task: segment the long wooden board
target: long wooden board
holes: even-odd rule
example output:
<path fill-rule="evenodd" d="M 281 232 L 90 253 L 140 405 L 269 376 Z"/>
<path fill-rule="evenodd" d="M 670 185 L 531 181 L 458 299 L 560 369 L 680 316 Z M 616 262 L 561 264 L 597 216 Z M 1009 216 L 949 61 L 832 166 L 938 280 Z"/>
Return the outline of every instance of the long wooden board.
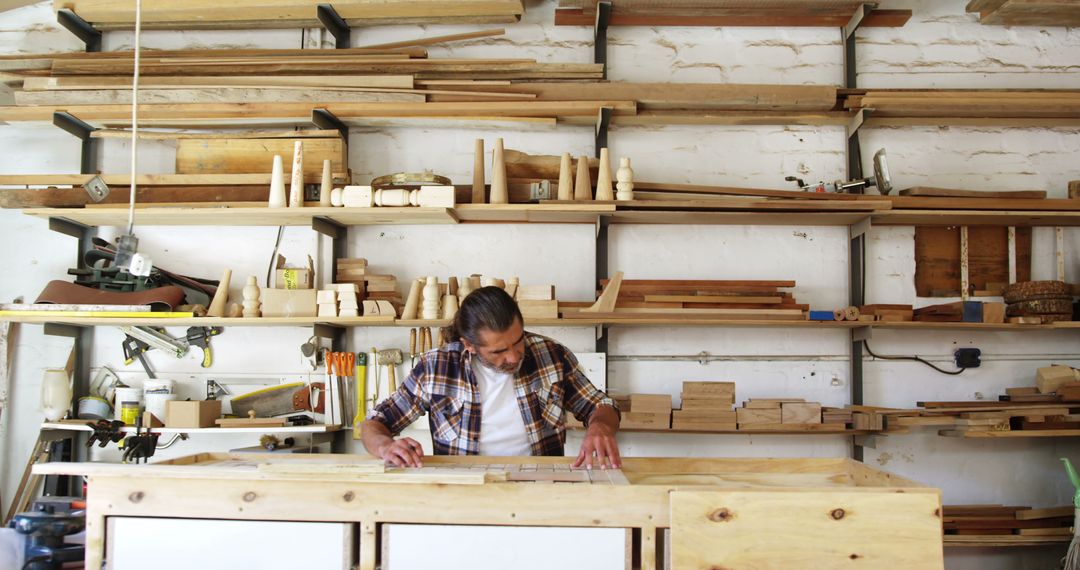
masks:
<path fill-rule="evenodd" d="M 914 187 L 909 189 L 902 190 L 898 193 L 903 196 L 923 196 L 962 198 L 1001 198 L 1024 199 L 1041 199 L 1046 198 L 1047 194 L 1045 191 L 980 191 L 949 189 L 929 187 Z"/>
<path fill-rule="evenodd" d="M 268 84 L 279 87 L 287 86 L 309 88 L 389 88 L 410 89 L 414 87 L 412 75 L 366 75 L 344 76 L 304 75 L 276 75 L 271 78 L 263 76 L 189 76 L 179 77 L 161 76 L 140 78 L 140 88 L 187 88 L 193 85 L 215 85 L 223 87 L 264 86 Z M 122 88 L 131 86 L 131 76 L 121 76 L 105 75 L 101 76 L 40 77 L 28 77 L 23 80 L 23 90 L 87 90 L 107 88 Z"/>
<path fill-rule="evenodd" d="M 292 171 L 293 140 L 275 138 L 271 139 L 183 139 L 177 141 L 176 162 L 176 174 L 206 174 L 264 173 L 271 170 L 274 155 L 281 156 L 287 173 Z M 305 177 L 321 176 L 324 160 L 330 160 L 333 173 L 348 171 L 347 145 L 341 137 L 322 139 L 302 139 L 303 157 L 303 169 Z"/>
<path fill-rule="evenodd" d="M 224 4 L 213 0 L 189 0 L 182 2 L 167 0 L 148 0 L 142 8 L 143 25 L 148 29 L 162 28 L 189 29 L 228 27 L 278 28 L 317 27 L 316 6 L 322 0 L 238 0 Z M 333 3 L 336 12 L 351 25 L 370 25 L 376 23 L 425 23 L 436 24 L 473 22 L 478 23 L 515 23 L 524 11 L 523 2 L 518 0 L 338 0 Z M 134 12 L 128 3 L 115 0 L 54 0 L 54 8 L 70 8 L 97 27 L 103 29 L 127 29 L 134 25 Z"/>
<path fill-rule="evenodd" d="M 278 89 L 272 87 L 228 88 L 193 86 L 189 89 L 139 89 L 138 100 L 140 104 L 189 103 L 278 103 L 309 102 L 316 104 L 332 102 L 346 103 L 353 102 L 370 102 L 421 103 L 427 101 L 424 93 L 406 92 L 312 89 L 308 88 Z M 134 96 L 129 89 L 100 89 L 72 91 L 14 91 L 15 105 L 22 106 L 47 105 L 130 104 Z"/>

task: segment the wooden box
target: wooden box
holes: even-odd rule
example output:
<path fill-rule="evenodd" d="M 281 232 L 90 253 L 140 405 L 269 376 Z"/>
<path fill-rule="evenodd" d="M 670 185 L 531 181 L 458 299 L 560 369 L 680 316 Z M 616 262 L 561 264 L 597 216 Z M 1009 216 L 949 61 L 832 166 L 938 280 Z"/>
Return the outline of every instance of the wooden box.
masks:
<path fill-rule="evenodd" d="M 221 417 L 222 402 L 218 400 L 205 400 L 203 401 L 171 401 L 167 402 L 165 426 L 169 428 L 201 428 L 214 427 L 217 419 Z"/>

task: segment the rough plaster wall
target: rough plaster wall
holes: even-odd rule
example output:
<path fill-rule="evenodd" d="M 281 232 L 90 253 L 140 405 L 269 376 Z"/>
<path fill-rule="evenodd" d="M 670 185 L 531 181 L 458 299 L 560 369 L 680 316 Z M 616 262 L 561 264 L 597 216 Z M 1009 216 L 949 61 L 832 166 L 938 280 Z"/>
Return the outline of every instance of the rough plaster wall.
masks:
<path fill-rule="evenodd" d="M 738 399 L 795 394 L 833 404 L 845 403 L 849 389 L 847 336 L 840 332 L 813 335 L 786 329 L 646 328 L 613 327 L 610 333 L 608 379 L 613 391 L 679 392 L 681 380 L 732 380 L 738 382 Z M 981 26 L 962 10 L 966 0 L 885 0 L 881 8 L 913 8 L 916 17 L 904 28 L 859 30 L 859 83 L 867 87 L 1080 87 L 1080 30 Z M 616 226 L 611 233 L 610 267 L 636 277 L 795 278 L 799 299 L 830 309 L 847 299 L 847 233 L 836 228 Z M 609 51 L 612 80 L 813 84 L 839 84 L 842 79 L 840 34 L 830 29 L 702 28 L 611 28 Z M 632 156 L 638 179 L 785 188 L 784 175 L 830 180 L 845 176 L 844 136 L 841 128 L 674 126 L 612 129 L 613 156 Z M 388 268 L 402 279 L 477 271 L 554 282 L 564 300 L 588 297 L 593 264 L 592 227 L 485 226 L 464 228 L 354 228 L 349 252 Z M 929 185 L 995 189 L 1042 189 L 1063 197 L 1066 181 L 1076 178 L 1080 129 L 917 128 L 863 129 L 864 156 L 886 146 L 896 186 Z M 1046 506 L 1066 503 L 1071 492 L 1055 457 L 1077 455 L 1077 445 L 1069 440 L 990 442 L 944 439 L 927 430 L 885 438 L 865 454 L 868 463 L 941 488 L 946 503 L 997 502 Z M 880 354 L 919 354 L 947 368 L 958 345 L 983 348 L 985 366 L 957 377 L 940 375 L 916 363 L 867 361 L 866 403 L 910 407 L 915 401 L 992 397 L 1008 386 L 1030 383 L 1033 368 L 1052 361 L 1077 365 L 1076 332 L 1024 334 L 877 331 L 870 345 Z M 470 178 L 472 138 L 504 136 L 507 147 L 550 154 L 591 152 L 591 129 L 566 127 L 519 132 L 469 126 L 464 128 L 354 129 L 349 159 L 359 181 L 387 172 L 428 167 L 465 181 Z M 275 232 L 267 228 L 141 228 L 141 249 L 169 269 L 215 279 L 225 266 L 234 269 L 234 295 L 244 275 L 264 275 Z M 37 405 L 41 369 L 63 363 L 71 341 L 43 336 L 40 327 L 24 326 L 20 334 L 13 387 L 14 412 L 3 414 L 0 467 L 5 497 L 11 494 L 41 418 Z M 48 231 L 45 222 L 2 210 L 0 263 L 16 270 L 0 281 L 0 299 L 35 296 L 47 279 L 61 278 L 72 260 L 74 240 Z M 554 1 L 530 1 L 524 22 L 507 28 L 507 35 L 431 49 L 433 54 L 462 57 L 506 56 L 586 63 L 591 56 L 591 29 L 551 26 Z M 296 348 L 309 334 L 302 328 L 232 328 L 215 341 L 214 377 L 224 379 L 303 379 L 309 374 Z M 848 441 L 835 437 L 726 437 L 625 433 L 619 439 L 626 455 L 837 456 L 848 454 Z M 874 228 L 868 241 L 867 302 L 936 302 L 913 297 L 912 228 Z M 79 147 L 71 136 L 52 128 L 0 126 L 3 173 L 75 172 Z M 316 47 L 327 42 L 321 31 L 276 30 L 255 32 L 146 32 L 142 43 L 149 47 Z M 78 42 L 55 24 L 48 3 L 0 14 L 0 53 L 77 50 Z M 1051 548 L 1008 552 L 948 551 L 948 568 L 1046 568 L 1062 550 Z M 476 29 L 470 26 L 397 26 L 359 30 L 356 45 Z M 156 369 L 178 376 L 186 396 L 202 392 L 196 355 L 178 361 L 152 357 Z M 282 252 L 292 261 L 319 250 L 322 264 L 330 260 L 325 245 L 307 229 L 287 229 Z M 161 453 L 163 457 L 253 444 L 251 438 L 198 436 Z M 406 345 L 402 329 L 356 329 L 349 335 L 351 349 Z M 171 172 L 171 144 L 140 146 L 140 172 Z M 118 331 L 98 328 L 94 364 L 121 365 Z M 129 149 L 124 141 L 109 140 L 101 156 L 104 172 L 127 172 Z M 1035 278 L 1051 277 L 1052 231 L 1036 231 Z M 544 329 L 577 351 L 593 350 L 592 329 Z M 694 360 L 660 361 L 650 356 L 692 356 L 704 351 L 720 359 L 703 365 Z M 105 49 L 130 47 L 131 33 L 107 33 Z M 1078 232 L 1066 231 L 1067 252 L 1078 251 Z M 1074 254 L 1066 260 L 1069 280 L 1079 280 Z M 122 369 L 125 378 L 138 378 L 138 366 Z"/>

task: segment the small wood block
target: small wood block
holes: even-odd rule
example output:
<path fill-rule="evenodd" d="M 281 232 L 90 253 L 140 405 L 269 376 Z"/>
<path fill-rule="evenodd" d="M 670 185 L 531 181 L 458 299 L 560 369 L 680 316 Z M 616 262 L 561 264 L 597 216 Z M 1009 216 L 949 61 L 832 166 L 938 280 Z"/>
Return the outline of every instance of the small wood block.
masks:
<path fill-rule="evenodd" d="M 645 412 L 670 414 L 672 407 L 672 396 L 665 394 L 631 394 L 630 399 L 630 410 L 633 412 Z"/>
<path fill-rule="evenodd" d="M 1055 392 L 1061 386 L 1078 381 L 1078 371 L 1068 366 L 1050 366 L 1038 368 L 1036 372 L 1036 385 L 1040 393 L 1046 394 Z"/>
<path fill-rule="evenodd" d="M 144 428 L 159 428 L 164 427 L 164 423 L 160 420 L 152 413 L 149 411 L 144 411 L 143 416 L 143 420 L 142 424 Z"/>
<path fill-rule="evenodd" d="M 714 423 L 729 423 L 733 424 L 737 422 L 737 412 L 733 410 L 690 410 L 682 409 L 672 411 L 672 416 L 673 420 L 677 419 L 684 422 L 691 423 L 695 422 Z"/>
<path fill-rule="evenodd" d="M 317 295 L 317 304 L 332 304 L 336 303 L 337 299 L 337 290 L 318 290 Z"/>
<path fill-rule="evenodd" d="M 791 398 L 793 399 L 775 398 L 753 398 L 744 402 L 743 407 L 751 409 L 770 409 L 772 408 L 779 409 L 783 403 L 793 402 L 791 403 L 803 402 L 806 400 Z"/>
<path fill-rule="evenodd" d="M 1035 316 L 1018 316 L 1016 317 L 1009 317 L 1007 321 L 1011 324 L 1036 325 L 1042 324 L 1042 320 L 1041 317 Z"/>
<path fill-rule="evenodd" d="M 987 323 L 999 324 L 1005 322 L 1005 313 L 1006 307 L 1005 303 L 993 302 L 983 302 L 983 317 L 982 322 Z"/>
<path fill-rule="evenodd" d="M 730 397 L 690 397 L 683 395 L 681 402 L 681 407 L 683 410 L 704 411 L 731 410 L 734 403 L 734 394 Z"/>
<path fill-rule="evenodd" d="M 359 317 L 359 309 L 355 308 L 349 309 L 340 309 L 338 315 L 340 317 L 353 317 L 351 318 Z"/>
<path fill-rule="evenodd" d="M 338 316 L 338 308 L 336 303 L 318 303 L 317 317 L 334 317 Z"/>
<path fill-rule="evenodd" d="M 821 424 L 821 405 L 818 403 L 794 402 L 796 403 L 783 403 L 781 407 L 782 413 L 782 418 L 781 422 L 785 424 Z"/>
<path fill-rule="evenodd" d="M 377 292 L 397 292 L 397 286 L 396 281 L 367 281 L 365 287 L 368 293 Z"/>
<path fill-rule="evenodd" d="M 669 429 L 670 425 L 671 411 L 665 412 L 623 412 L 621 415 L 620 427 L 627 429 Z"/>
<path fill-rule="evenodd" d="M 721 397 L 734 396 L 735 392 L 735 382 L 690 381 L 684 381 L 682 385 L 682 392 L 684 396 Z"/>
<path fill-rule="evenodd" d="M 397 317 L 397 312 L 393 305 L 390 301 L 382 300 L 375 301 L 379 316 L 390 316 Z"/>
<path fill-rule="evenodd" d="M 1038 387 L 1015 387 L 1006 389 L 1006 394 L 1010 396 L 1033 395 L 1039 393 Z"/>
<path fill-rule="evenodd" d="M 328 285 L 338 291 L 339 295 L 342 293 L 359 293 L 360 289 L 359 285 L 355 283 L 333 283 Z"/>
<path fill-rule="evenodd" d="M 779 424 L 782 420 L 782 415 L 780 407 L 778 406 L 774 408 L 765 409 L 757 408 L 736 408 L 737 422 L 740 426 L 746 425 L 767 424 Z"/>
<path fill-rule="evenodd" d="M 555 299 L 555 289 L 554 285 L 518 285 L 515 298 L 519 301 L 549 301 Z"/>
<path fill-rule="evenodd" d="M 1075 181 L 1069 181 L 1068 186 L 1068 197 L 1071 199 L 1080 199 L 1080 179 Z"/>
<path fill-rule="evenodd" d="M 378 305 L 377 301 L 371 300 L 363 300 L 362 303 L 362 316 L 375 316 L 380 314 Z"/>
<path fill-rule="evenodd" d="M 519 300 L 518 305 L 523 317 L 527 319 L 531 318 L 538 319 L 558 319 L 558 301 L 554 300 Z"/>
<path fill-rule="evenodd" d="M 872 413 L 857 413 L 859 412 L 853 414 L 853 428 L 857 430 L 880 430 L 884 429 L 884 417 L 882 414 Z"/>

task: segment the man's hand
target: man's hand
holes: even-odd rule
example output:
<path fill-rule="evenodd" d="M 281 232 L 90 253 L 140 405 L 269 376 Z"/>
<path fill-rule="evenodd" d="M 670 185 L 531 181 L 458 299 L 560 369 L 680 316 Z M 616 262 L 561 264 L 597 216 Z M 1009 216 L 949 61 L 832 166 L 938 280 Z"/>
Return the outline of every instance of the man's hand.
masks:
<path fill-rule="evenodd" d="M 401 467 L 414 467 L 418 468 L 422 467 L 423 450 L 421 444 L 412 438 L 406 437 L 400 439 L 388 441 L 379 447 L 377 455 L 394 466 Z"/>
<path fill-rule="evenodd" d="M 605 406 L 599 406 L 590 419 L 588 428 L 578 456 L 572 467 L 579 467 L 583 465 L 591 469 L 595 464 L 604 470 L 609 466 L 613 468 L 621 468 L 621 461 L 615 436 L 619 422 L 617 412 L 612 408 Z"/>

